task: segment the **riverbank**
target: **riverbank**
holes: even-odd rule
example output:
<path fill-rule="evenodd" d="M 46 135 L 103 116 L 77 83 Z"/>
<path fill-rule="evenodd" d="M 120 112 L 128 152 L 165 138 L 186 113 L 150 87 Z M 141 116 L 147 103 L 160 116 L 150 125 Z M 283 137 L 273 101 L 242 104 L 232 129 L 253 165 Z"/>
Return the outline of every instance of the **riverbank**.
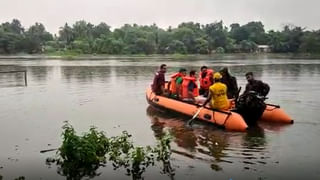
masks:
<path fill-rule="evenodd" d="M 312 54 L 300 53 L 296 54 L 290 53 L 259 53 L 226 53 L 224 54 L 213 54 L 209 55 L 191 54 L 183 55 L 185 54 L 170 54 L 164 55 L 160 54 L 146 55 L 118 55 L 98 54 L 100 55 L 94 54 L 90 54 L 68 55 L 60 55 L 38 54 L 26 54 L 4 55 L 0 55 L 0 60 L 7 59 L 19 59 L 30 60 L 43 59 L 48 60 L 52 59 L 75 60 L 94 60 L 117 59 L 205 59 L 203 60 L 212 59 L 232 59 L 230 60 L 239 59 L 271 59 L 269 58 L 278 59 L 320 59 L 320 54 Z"/>

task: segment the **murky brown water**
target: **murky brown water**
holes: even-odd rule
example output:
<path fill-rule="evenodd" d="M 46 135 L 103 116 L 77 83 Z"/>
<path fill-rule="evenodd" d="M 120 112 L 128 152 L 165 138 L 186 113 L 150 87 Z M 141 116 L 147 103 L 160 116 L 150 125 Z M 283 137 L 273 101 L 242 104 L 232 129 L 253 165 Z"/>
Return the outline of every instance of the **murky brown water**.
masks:
<path fill-rule="evenodd" d="M 125 129 L 133 135 L 135 144 L 142 145 L 153 145 L 158 137 L 162 135 L 165 131 L 169 131 L 175 138 L 172 143 L 173 153 L 172 158 L 172 164 L 176 171 L 175 179 L 263 179 L 320 179 L 320 157 L 319 153 L 320 143 L 320 122 L 318 114 L 320 107 L 320 60 L 256 59 L 246 59 L 229 58 L 218 60 L 173 60 L 165 59 L 121 60 L 73 61 L 55 60 L 0 60 L 0 71 L 11 70 L 27 70 L 28 86 L 24 86 L 23 74 L 0 74 L 0 174 L 6 179 L 13 179 L 20 176 L 24 176 L 28 179 L 66 179 L 57 173 L 55 166 L 49 167 L 45 165 L 45 158 L 52 156 L 54 152 L 41 154 L 39 150 L 54 148 L 60 146 L 63 121 L 68 120 L 78 132 L 86 131 L 92 125 L 97 126 L 99 130 L 106 131 L 108 135 L 116 135 Z M 217 69 L 227 65 L 238 80 L 238 84 L 244 88 L 246 82 L 243 74 L 248 71 L 254 71 L 258 79 L 266 81 L 271 87 L 268 102 L 278 104 L 295 120 L 295 124 L 289 126 L 261 123 L 259 127 L 247 133 L 227 132 L 205 124 L 196 123 L 192 129 L 185 127 L 185 118 L 157 110 L 148 105 L 145 98 L 145 88 L 149 86 L 155 71 L 161 63 L 167 63 L 169 70 L 168 75 L 181 67 L 193 68 L 198 70 L 204 64 Z M 98 169 L 99 175 L 94 179 L 105 179 L 109 177 L 116 179 L 129 179 L 122 170 L 113 171 L 109 163 L 106 167 Z M 146 179 L 171 179 L 166 175 L 160 174 L 160 167 L 149 168 L 145 175 Z"/>

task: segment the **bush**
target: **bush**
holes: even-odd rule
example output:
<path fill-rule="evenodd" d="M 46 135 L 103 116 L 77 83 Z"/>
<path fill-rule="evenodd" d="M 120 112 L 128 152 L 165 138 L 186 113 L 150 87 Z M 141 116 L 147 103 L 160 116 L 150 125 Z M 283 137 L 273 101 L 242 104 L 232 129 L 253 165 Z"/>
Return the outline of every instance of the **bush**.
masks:
<path fill-rule="evenodd" d="M 171 150 L 170 146 L 171 136 L 166 135 L 158 141 L 157 146 L 153 148 L 149 146 L 143 147 L 135 147 L 130 139 L 131 135 L 124 130 L 120 136 L 108 137 L 101 131 L 97 131 L 95 127 L 91 127 L 88 132 L 81 136 L 76 135 L 74 128 L 67 122 L 64 124 L 62 136 L 63 140 L 61 147 L 57 150 L 57 158 L 47 158 L 47 163 L 50 164 L 55 162 L 58 166 L 58 173 L 73 179 L 80 179 L 85 176 L 93 177 L 97 175 L 96 170 L 101 166 L 110 161 L 115 169 L 122 167 L 126 169 L 127 175 L 131 175 L 135 179 L 140 179 L 148 166 L 155 165 L 156 160 L 157 161 L 163 162 L 164 168 L 169 168 L 171 170 L 170 162 Z"/>
<path fill-rule="evenodd" d="M 225 51 L 223 47 L 219 47 L 216 49 L 216 53 L 222 54 L 226 52 Z"/>

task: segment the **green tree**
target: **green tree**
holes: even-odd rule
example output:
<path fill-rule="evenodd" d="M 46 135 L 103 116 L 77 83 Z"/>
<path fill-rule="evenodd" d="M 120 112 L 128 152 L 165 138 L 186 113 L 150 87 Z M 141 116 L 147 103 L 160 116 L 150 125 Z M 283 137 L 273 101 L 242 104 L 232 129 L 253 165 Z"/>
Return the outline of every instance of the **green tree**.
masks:
<path fill-rule="evenodd" d="M 216 49 L 216 53 L 222 54 L 226 52 L 225 51 L 223 47 L 219 47 Z"/>
<path fill-rule="evenodd" d="M 286 43 L 288 47 L 288 51 L 291 52 L 298 52 L 299 49 L 302 42 L 303 31 L 304 30 L 300 27 L 293 26 L 291 27 L 287 25 L 286 27 L 285 25 L 283 32 L 282 32 L 285 38 Z"/>
<path fill-rule="evenodd" d="M 288 46 L 286 42 L 285 41 L 285 37 L 281 34 L 283 33 L 276 31 L 278 32 L 276 32 L 272 30 L 268 32 L 269 39 L 269 43 L 267 43 L 271 46 L 272 52 L 277 52 L 275 53 L 283 52 L 287 52 L 288 50 Z"/>
<path fill-rule="evenodd" d="M 76 40 L 74 41 L 73 41 L 71 45 L 73 47 L 71 48 L 77 50 L 81 53 L 87 54 L 91 53 L 91 49 L 90 44 L 88 41 L 84 40 Z"/>
<path fill-rule="evenodd" d="M 183 42 L 184 46 L 186 47 L 187 53 L 196 53 L 197 51 L 194 45 L 195 44 L 196 36 L 195 32 L 191 29 L 186 27 L 182 27 L 173 30 L 173 37 L 175 41 L 175 44 L 177 44 L 177 41 Z"/>
<path fill-rule="evenodd" d="M 13 19 L 11 23 L 7 22 L 1 24 L 0 27 L 0 53 L 4 53 L 8 54 L 11 53 L 15 53 L 21 50 L 22 48 L 22 41 L 23 37 L 24 29 L 21 24 L 19 20 L 15 19 Z"/>
<path fill-rule="evenodd" d="M 304 30 L 300 27 L 286 25 L 283 30 L 284 31 L 278 32 L 270 31 L 269 34 L 269 44 L 271 47 L 273 52 L 291 52 L 295 53 L 298 52 L 302 43 L 303 31 Z"/>
<path fill-rule="evenodd" d="M 93 51 L 100 54 L 121 54 L 123 51 L 124 47 L 124 43 L 120 40 L 118 40 L 112 37 L 110 37 L 107 35 L 103 35 L 99 38 L 95 39 L 93 47 Z"/>
<path fill-rule="evenodd" d="M 40 23 L 35 23 L 35 25 L 32 25 L 25 33 L 25 38 L 23 44 L 23 45 L 25 49 L 28 53 L 39 53 L 43 52 L 45 43 L 48 41 L 52 41 L 53 40 L 53 36 L 48 32 L 45 29 L 44 25 Z"/>
<path fill-rule="evenodd" d="M 92 39 L 93 37 L 93 29 L 94 25 L 83 20 L 75 22 L 72 29 L 73 29 L 74 36 L 76 40 L 85 40 Z"/>
<path fill-rule="evenodd" d="M 242 52 L 250 53 L 251 52 L 255 52 L 257 50 L 257 46 L 254 42 L 245 40 L 244 40 L 240 42 L 240 48 Z"/>
<path fill-rule="evenodd" d="M 157 48 L 157 45 L 159 41 L 158 33 L 158 29 L 156 25 L 148 26 L 139 26 L 135 24 L 131 25 L 127 24 L 120 28 L 121 29 L 116 29 L 114 34 L 113 35 L 114 38 L 121 41 L 125 44 L 125 47 L 123 48 L 123 52 L 127 54 L 137 54 L 144 53 L 146 54 L 155 53 Z"/>
<path fill-rule="evenodd" d="M 24 29 L 21 24 L 19 20 L 15 19 L 13 19 L 11 23 L 8 22 L 4 23 L 1 25 L 3 30 L 7 32 L 10 32 L 16 34 L 22 34 L 24 33 Z"/>
<path fill-rule="evenodd" d="M 225 48 L 227 45 L 227 38 L 228 40 L 227 33 L 227 29 L 223 26 L 223 22 L 221 21 L 219 22 L 213 23 L 205 25 L 204 28 L 205 33 L 206 33 L 209 44 L 209 50 L 211 51 L 217 48 L 217 47 L 221 47 Z"/>
<path fill-rule="evenodd" d="M 258 44 L 268 44 L 275 53 L 281 52 L 284 53 L 290 52 L 295 53 L 300 52 L 315 53 L 319 52 L 319 43 L 320 45 L 319 31 L 306 31 L 300 27 L 289 25 L 285 26 L 282 31 L 270 31 L 266 34 L 263 23 L 258 21 L 249 22 L 241 26 L 238 23 L 230 24 L 230 31 L 224 26 L 222 21 L 202 25 L 194 22 L 184 22 L 180 24 L 175 28 L 170 27 L 166 30 L 160 28 L 155 24 L 148 26 L 142 26 L 135 24 L 126 24 L 112 32 L 107 24 L 102 22 L 98 25 L 94 25 L 83 20 L 76 22 L 71 26 L 66 23 L 63 27 L 60 27 L 58 36 L 53 37 L 40 22 L 25 30 L 18 19 L 14 19 L 10 22 L 5 22 L 0 25 L 0 53 L 10 54 L 19 52 L 36 53 L 51 52 L 65 50 L 77 51 L 81 53 L 123 54 L 151 54 L 158 53 L 162 54 L 173 53 L 207 54 L 213 50 L 217 51 L 232 52 L 255 52 Z"/>
<path fill-rule="evenodd" d="M 73 32 L 73 30 L 67 23 L 63 26 L 65 27 L 60 27 L 59 34 L 59 38 L 57 38 L 61 41 L 67 42 L 66 43 L 66 45 L 70 45 L 70 44 L 73 40 L 74 42 L 75 36 Z"/>
<path fill-rule="evenodd" d="M 151 41 L 149 41 L 146 39 L 142 38 L 138 38 L 135 42 L 135 49 L 136 47 L 135 51 L 137 51 L 134 53 L 140 53 L 151 54 L 155 52 L 155 43 Z"/>
<path fill-rule="evenodd" d="M 240 43 L 243 40 L 247 40 L 249 35 L 248 32 L 237 23 L 235 23 L 230 25 L 231 30 L 230 31 L 230 37 L 236 40 L 236 43 Z"/>
<path fill-rule="evenodd" d="M 11 54 L 9 53 L 14 53 L 18 52 L 21 48 L 21 46 L 22 36 L 19 35 L 11 32 L 7 32 L 3 31 L 0 27 L 0 53 Z"/>
<path fill-rule="evenodd" d="M 301 40 L 302 42 L 299 50 L 300 52 L 315 53 L 320 53 L 320 30 L 316 31 L 309 31 L 305 32 Z"/>
<path fill-rule="evenodd" d="M 160 29 L 159 31 L 158 29 L 158 53 L 162 54 L 166 54 L 169 53 L 169 45 L 172 41 L 173 39 L 172 34 L 171 32 Z"/>
<path fill-rule="evenodd" d="M 204 37 L 204 33 L 202 29 L 201 30 L 201 25 L 199 23 L 189 22 L 184 22 L 178 25 L 178 29 L 181 28 L 187 28 L 191 30 L 192 30 L 196 37 Z"/>
<path fill-rule="evenodd" d="M 93 38 L 96 39 L 94 38 L 98 38 L 102 35 L 109 35 L 111 33 L 110 28 L 110 26 L 105 23 L 102 22 L 98 25 L 93 27 L 92 32 Z"/>
<path fill-rule="evenodd" d="M 237 52 L 238 45 L 236 44 L 236 40 L 235 40 L 230 37 L 229 38 L 228 36 L 227 41 L 224 51 L 225 49 L 225 52 L 230 52 L 232 53 Z"/>
<path fill-rule="evenodd" d="M 254 42 L 257 44 L 266 44 L 267 42 L 267 37 L 265 33 L 264 26 L 261 22 L 250 22 L 248 23 L 241 28 L 244 28 L 248 35 L 247 40 Z"/>
<path fill-rule="evenodd" d="M 241 26 L 237 23 L 231 24 L 230 27 L 231 28 L 230 33 L 230 37 L 236 40 L 236 43 L 239 43 L 244 40 L 247 40 L 255 42 L 257 44 L 265 44 L 268 42 L 267 35 L 265 32 L 264 27 L 264 25 L 260 22 L 255 22 L 253 21 Z"/>
<path fill-rule="evenodd" d="M 169 53 L 176 53 L 185 54 L 187 53 L 187 49 L 183 42 L 182 42 L 178 40 L 173 40 L 169 45 L 168 49 Z"/>
<path fill-rule="evenodd" d="M 209 52 L 209 48 L 208 50 L 209 45 L 208 41 L 202 38 L 199 38 L 195 40 L 195 45 L 194 45 L 197 51 L 197 53 L 202 54 L 208 54 Z"/>
<path fill-rule="evenodd" d="M 110 49 L 109 53 L 112 54 L 121 54 L 123 51 L 125 45 L 124 44 L 121 40 L 111 39 L 110 44 L 109 51 Z"/>

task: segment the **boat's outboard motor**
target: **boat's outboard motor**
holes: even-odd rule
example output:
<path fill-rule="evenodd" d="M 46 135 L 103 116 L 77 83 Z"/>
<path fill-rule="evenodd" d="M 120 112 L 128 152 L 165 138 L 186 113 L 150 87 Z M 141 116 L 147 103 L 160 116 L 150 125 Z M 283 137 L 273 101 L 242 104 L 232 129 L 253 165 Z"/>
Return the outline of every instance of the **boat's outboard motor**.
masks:
<path fill-rule="evenodd" d="M 249 91 L 251 92 L 241 95 L 236 103 L 236 112 L 240 114 L 244 119 L 249 127 L 255 125 L 262 115 L 266 107 L 266 104 L 264 103 L 265 97 L 259 97 L 257 93 L 254 91 Z"/>

